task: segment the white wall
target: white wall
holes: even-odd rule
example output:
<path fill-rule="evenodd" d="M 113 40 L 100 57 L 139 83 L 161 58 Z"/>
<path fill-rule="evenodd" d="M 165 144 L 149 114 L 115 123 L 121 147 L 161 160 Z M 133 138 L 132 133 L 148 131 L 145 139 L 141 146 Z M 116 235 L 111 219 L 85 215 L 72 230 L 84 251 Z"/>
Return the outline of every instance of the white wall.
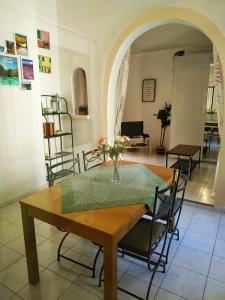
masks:
<path fill-rule="evenodd" d="M 42 186 L 45 185 L 45 168 L 43 148 L 42 123 L 40 97 L 41 93 L 54 93 L 59 90 L 57 36 L 57 29 L 55 25 L 42 18 L 37 18 L 38 11 L 43 5 L 43 1 L 24 1 L 20 1 L 20 6 L 12 4 L 9 6 L 8 1 L 5 5 L 0 4 L 1 16 L 0 25 L 0 44 L 4 44 L 6 40 L 13 40 L 13 32 L 24 34 L 28 37 L 28 46 L 29 54 L 28 58 L 33 59 L 34 65 L 34 75 L 35 79 L 32 83 L 32 91 L 23 91 L 18 87 L 0 86 L 0 109 L 1 113 L 0 126 L 0 206 L 16 198 Z M 51 51 L 37 49 L 36 29 L 41 29 L 50 31 L 51 43 Z M 38 68 L 38 54 L 44 54 L 52 57 L 52 74 L 40 74 Z M 45 3 L 44 7 L 53 14 L 54 11 L 56 18 L 56 8 L 55 1 L 52 0 Z M 41 12 L 43 18 L 46 12 Z"/>
<path fill-rule="evenodd" d="M 123 121 L 137 121 L 144 120 L 144 132 L 150 134 L 150 140 L 153 150 L 159 143 L 161 123 L 153 114 L 157 113 L 159 109 L 163 108 L 166 102 L 171 103 L 172 88 L 171 90 L 173 76 L 172 71 L 172 59 L 173 55 L 176 50 L 162 50 L 164 51 L 159 51 L 141 54 L 132 55 L 131 58 L 130 68 L 128 84 L 127 97 L 124 112 Z M 155 102 L 142 102 L 142 80 L 148 78 L 152 78 L 156 79 L 156 91 Z M 168 146 L 169 128 L 167 128 L 165 142 L 165 146 Z"/>
<path fill-rule="evenodd" d="M 74 103 L 73 78 L 73 73 L 76 68 L 82 68 L 85 70 L 87 79 L 88 103 L 89 119 L 73 117 L 73 126 L 75 141 L 75 146 L 81 146 L 91 142 L 95 146 L 99 137 L 102 133 L 102 127 L 101 122 L 102 114 L 100 77 L 99 50 L 99 44 L 94 40 L 72 31 L 69 32 L 61 27 L 59 30 L 59 63 L 60 61 L 59 69 L 61 93 L 68 101 L 70 114 L 73 114 L 75 109 Z"/>

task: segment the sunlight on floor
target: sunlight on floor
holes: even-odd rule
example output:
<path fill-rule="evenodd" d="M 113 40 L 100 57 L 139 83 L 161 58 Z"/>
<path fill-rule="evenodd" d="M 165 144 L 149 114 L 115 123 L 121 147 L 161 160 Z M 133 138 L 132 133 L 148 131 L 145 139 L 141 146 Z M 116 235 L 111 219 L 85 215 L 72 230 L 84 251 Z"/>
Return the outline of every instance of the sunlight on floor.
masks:
<path fill-rule="evenodd" d="M 188 182 L 186 192 L 185 198 L 189 200 L 195 201 L 206 204 L 212 205 L 214 204 L 214 200 L 212 196 L 216 167 L 216 163 L 207 162 L 203 162 L 200 164 L 200 168 L 196 167 L 192 173 L 192 179 Z M 151 164 L 165 166 L 165 155 L 158 155 L 155 153 L 150 153 L 143 151 L 139 151 L 135 152 L 128 152 L 122 157 L 126 160 L 133 161 L 141 163 L 149 163 Z M 175 162 L 176 158 L 169 158 L 169 166 Z"/>

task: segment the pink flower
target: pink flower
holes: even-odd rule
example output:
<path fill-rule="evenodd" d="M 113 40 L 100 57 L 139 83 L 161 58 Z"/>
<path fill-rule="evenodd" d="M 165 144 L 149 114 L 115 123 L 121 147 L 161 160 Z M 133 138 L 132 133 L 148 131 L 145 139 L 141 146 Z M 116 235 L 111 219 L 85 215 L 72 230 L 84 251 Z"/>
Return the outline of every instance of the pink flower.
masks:
<path fill-rule="evenodd" d="M 101 146 L 105 145 L 105 139 L 106 138 L 102 137 L 98 140 L 98 145 L 103 145 Z"/>
<path fill-rule="evenodd" d="M 125 140 L 124 139 L 122 136 L 117 136 L 115 139 L 115 141 L 120 143 L 124 143 Z"/>
<path fill-rule="evenodd" d="M 92 150 L 91 153 L 92 156 L 96 155 L 96 151 L 94 150 Z"/>
<path fill-rule="evenodd" d="M 124 140 L 124 141 L 129 142 L 130 140 L 130 138 L 124 135 L 122 136 Z"/>

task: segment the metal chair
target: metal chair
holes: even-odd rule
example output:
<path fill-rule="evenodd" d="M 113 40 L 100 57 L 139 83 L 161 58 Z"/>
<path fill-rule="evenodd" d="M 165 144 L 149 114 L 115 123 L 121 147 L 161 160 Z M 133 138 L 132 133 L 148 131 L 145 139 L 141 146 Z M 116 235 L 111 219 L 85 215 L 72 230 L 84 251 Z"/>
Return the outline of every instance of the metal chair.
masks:
<path fill-rule="evenodd" d="M 83 151 L 82 150 L 83 158 L 84 171 L 86 171 L 90 170 L 90 169 L 100 165 L 104 163 L 105 161 L 105 155 L 101 153 L 102 152 L 98 149 L 95 149 L 87 152 Z"/>
<path fill-rule="evenodd" d="M 75 263 L 88 269 L 92 271 L 92 277 L 95 278 L 95 272 L 97 260 L 99 255 L 101 251 L 101 248 L 98 244 L 99 247 L 92 265 L 91 267 L 76 260 L 75 260 L 68 256 L 61 254 L 61 249 L 65 240 L 68 236 L 71 233 L 65 231 L 61 228 L 57 228 L 61 231 L 66 232 L 59 245 L 57 253 L 57 260 L 60 261 L 60 258 L 64 258 L 65 259 Z M 101 164 L 101 157 L 99 158 L 95 155 L 93 155 L 89 160 L 88 156 L 90 156 L 92 152 L 93 151 L 90 151 L 86 153 L 83 151 L 84 170 L 86 171 Z M 96 160 L 98 159 L 98 163 L 89 167 L 88 165 Z M 104 157 L 104 162 L 105 160 L 105 155 Z"/>
<path fill-rule="evenodd" d="M 75 175 L 81 173 L 80 164 L 79 154 L 77 154 L 76 158 L 74 158 L 66 160 L 62 160 L 52 165 L 48 163 L 46 163 L 47 173 L 47 179 L 49 187 L 53 186 L 55 180 L 59 179 L 63 177 L 68 176 L 72 174 Z M 75 169 L 77 168 L 78 170 Z"/>
<path fill-rule="evenodd" d="M 142 218 L 127 234 L 118 244 L 118 252 L 136 259 L 146 262 L 150 271 L 152 272 L 152 274 L 148 287 L 145 299 L 147 300 L 149 297 L 151 286 L 156 272 L 159 266 L 163 266 L 166 262 L 162 259 L 163 257 L 163 253 L 166 245 L 167 235 L 170 229 L 171 214 L 174 203 L 176 192 L 176 188 L 177 184 L 174 179 L 173 182 L 166 188 L 159 190 L 159 187 L 156 187 L 155 191 L 155 195 L 153 207 L 152 212 L 152 219 Z M 163 246 L 160 255 L 153 261 L 151 258 L 160 242 L 163 241 Z M 135 297 L 135 298 L 143 300 L 144 299 L 122 288 L 119 287 L 117 288 L 128 294 Z M 100 272 L 99 281 L 99 286 L 101 286 L 103 270 L 103 265 Z M 165 203 L 164 207 L 165 209 L 158 211 L 158 207 L 160 203 Z M 164 224 L 160 222 L 156 221 L 162 217 L 166 217 Z M 165 272 L 165 268 L 163 268 L 163 272 Z M 166 194 L 169 193 L 169 196 Z"/>

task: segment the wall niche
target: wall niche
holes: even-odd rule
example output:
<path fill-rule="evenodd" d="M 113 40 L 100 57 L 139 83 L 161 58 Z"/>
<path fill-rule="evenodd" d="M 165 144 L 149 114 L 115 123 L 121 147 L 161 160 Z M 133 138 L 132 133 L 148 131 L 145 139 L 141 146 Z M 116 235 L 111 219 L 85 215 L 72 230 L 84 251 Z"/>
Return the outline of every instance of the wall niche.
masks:
<path fill-rule="evenodd" d="M 74 110 L 73 112 L 75 116 L 87 116 L 89 115 L 88 108 L 88 97 L 87 80 L 86 73 L 84 69 L 79 67 L 74 70 L 73 75 L 72 81 L 73 87 L 73 106 Z"/>

